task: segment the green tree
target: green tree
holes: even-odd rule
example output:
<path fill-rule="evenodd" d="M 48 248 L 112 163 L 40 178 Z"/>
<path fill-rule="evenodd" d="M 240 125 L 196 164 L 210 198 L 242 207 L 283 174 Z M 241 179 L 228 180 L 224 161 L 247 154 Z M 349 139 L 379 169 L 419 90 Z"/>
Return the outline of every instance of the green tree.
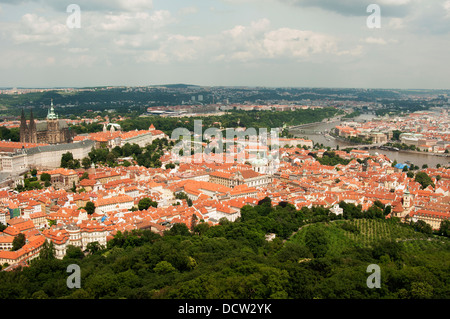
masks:
<path fill-rule="evenodd" d="M 201 222 L 196 225 L 195 225 L 193 229 L 194 233 L 195 233 L 201 236 L 205 234 L 209 229 L 210 227 L 208 223 L 204 222 Z"/>
<path fill-rule="evenodd" d="M 88 157 L 84 157 L 81 162 L 82 167 L 85 169 L 87 169 L 91 167 L 92 163 L 91 159 Z"/>
<path fill-rule="evenodd" d="M 391 213 L 392 209 L 391 205 L 386 205 L 383 212 L 384 216 L 387 216 Z"/>
<path fill-rule="evenodd" d="M 170 262 L 166 261 L 162 261 L 158 263 L 153 269 L 158 275 L 165 275 L 172 274 L 177 272 L 177 270 Z"/>
<path fill-rule="evenodd" d="M 393 260 L 400 260 L 401 258 L 402 246 L 398 243 L 394 241 L 382 240 L 375 245 L 375 246 L 372 251 L 372 254 L 374 258 L 379 259 L 383 256 L 387 256 L 391 258 Z"/>
<path fill-rule="evenodd" d="M 86 172 L 84 172 L 81 177 L 80 180 L 80 181 L 86 179 L 90 178 L 89 177 L 89 174 Z"/>
<path fill-rule="evenodd" d="M 174 235 L 190 236 L 191 234 L 186 224 L 182 223 L 175 223 L 168 231 L 164 231 L 167 233 L 165 234 L 176 236 Z"/>
<path fill-rule="evenodd" d="M 258 202 L 258 206 L 263 206 L 261 205 L 267 204 L 271 206 L 272 206 L 272 203 L 271 198 L 266 196 L 265 198 L 264 198 Z"/>
<path fill-rule="evenodd" d="M 92 215 L 95 211 L 96 208 L 94 203 L 90 201 L 88 201 L 85 206 L 84 208 L 89 215 Z"/>
<path fill-rule="evenodd" d="M 147 210 L 150 206 L 155 208 L 159 205 L 158 204 L 157 202 L 150 199 L 151 198 L 146 197 L 146 198 L 141 199 L 138 204 L 138 209 L 141 210 Z"/>
<path fill-rule="evenodd" d="M 71 191 L 75 193 L 76 191 L 76 185 L 74 181 L 71 189 Z"/>
<path fill-rule="evenodd" d="M 410 294 L 412 299 L 431 299 L 433 296 L 433 288 L 429 283 L 423 282 L 413 282 L 411 285 L 411 289 Z"/>
<path fill-rule="evenodd" d="M 40 177 L 40 180 L 44 182 L 49 181 L 50 183 L 51 179 L 51 175 L 47 173 L 42 173 Z"/>
<path fill-rule="evenodd" d="M 392 132 L 393 134 L 392 140 L 395 140 L 400 141 L 400 134 L 402 134 L 402 132 L 398 130 L 395 130 Z"/>
<path fill-rule="evenodd" d="M 26 238 L 24 234 L 22 233 L 20 233 L 14 237 L 12 244 L 12 251 L 16 251 L 22 248 L 26 243 Z"/>
<path fill-rule="evenodd" d="M 175 168 L 175 164 L 171 163 L 169 163 L 165 165 L 165 169 L 174 169 Z"/>
<path fill-rule="evenodd" d="M 439 234 L 443 236 L 450 237 L 450 220 L 446 219 L 448 220 L 443 220 L 440 225 L 439 232 Z"/>
<path fill-rule="evenodd" d="M 424 189 L 430 185 L 434 188 L 435 186 L 430 177 L 424 172 L 419 172 L 415 175 L 415 179 L 414 180 L 420 184 L 421 184 L 422 188 L 423 189 Z"/>
<path fill-rule="evenodd" d="M 60 166 L 63 168 L 69 168 L 69 166 L 73 165 L 73 159 L 74 161 L 73 154 L 71 152 L 67 152 L 61 156 L 61 162 Z"/>
<path fill-rule="evenodd" d="M 307 228 L 307 231 L 305 237 L 305 243 L 308 248 L 314 256 L 316 258 L 324 257 L 328 250 L 329 240 L 325 230 L 325 226 L 321 224 L 313 224 Z"/>
<path fill-rule="evenodd" d="M 189 198 L 187 194 L 183 192 L 180 192 L 176 194 L 175 197 L 177 199 L 183 200 L 184 198 L 187 202 L 188 206 L 192 206 L 192 204 L 193 204 L 191 199 Z"/>
<path fill-rule="evenodd" d="M 278 259 L 282 262 L 290 261 L 294 262 L 298 262 L 300 259 L 307 258 L 311 258 L 314 256 L 313 255 L 309 249 L 305 246 L 294 242 L 287 242 L 279 252 L 277 255 Z"/>
<path fill-rule="evenodd" d="M 432 229 L 430 225 L 424 221 L 422 220 L 418 220 L 417 222 L 413 223 L 412 224 L 412 225 L 416 231 L 421 232 L 427 234 L 432 234 Z"/>
<path fill-rule="evenodd" d="M 131 163 L 129 161 L 125 160 L 122 165 L 125 167 L 127 167 L 131 166 Z"/>
<path fill-rule="evenodd" d="M 39 255 L 39 259 L 44 260 L 54 260 L 55 258 L 55 252 L 54 245 L 52 241 L 45 240 L 43 245 L 40 251 Z"/>
<path fill-rule="evenodd" d="M 34 292 L 31 297 L 33 299 L 49 299 L 49 297 L 43 290 L 39 290 L 39 291 Z"/>
<path fill-rule="evenodd" d="M 90 254 L 92 255 L 102 250 L 102 246 L 98 243 L 100 242 L 94 241 L 96 242 L 92 242 L 88 243 L 86 247 Z"/>
<path fill-rule="evenodd" d="M 66 249 L 66 253 L 64 257 L 63 258 L 64 260 L 69 259 L 82 259 L 84 258 L 84 254 L 81 249 L 82 248 L 71 245 L 68 245 Z"/>

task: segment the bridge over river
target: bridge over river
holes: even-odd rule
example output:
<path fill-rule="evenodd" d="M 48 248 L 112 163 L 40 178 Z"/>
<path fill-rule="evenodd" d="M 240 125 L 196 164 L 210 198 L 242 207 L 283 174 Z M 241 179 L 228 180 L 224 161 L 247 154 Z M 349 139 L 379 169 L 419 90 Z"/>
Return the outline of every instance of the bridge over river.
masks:
<path fill-rule="evenodd" d="M 378 148 L 386 143 L 373 143 L 375 144 L 371 144 L 353 145 L 349 145 L 348 147 L 350 148 L 362 150 L 360 149 L 373 149 Z"/>

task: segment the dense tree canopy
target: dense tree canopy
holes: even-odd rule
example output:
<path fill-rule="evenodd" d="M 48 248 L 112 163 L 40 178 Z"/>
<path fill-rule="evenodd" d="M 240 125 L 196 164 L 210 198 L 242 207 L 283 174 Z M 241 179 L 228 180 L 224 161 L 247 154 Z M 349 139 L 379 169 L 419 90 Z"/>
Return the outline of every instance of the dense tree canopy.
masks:
<path fill-rule="evenodd" d="M 198 219 L 192 230 L 186 224 L 176 224 L 162 236 L 149 230 L 136 230 L 117 233 L 108 243 L 107 248 L 94 243 L 83 253 L 78 249 L 71 247 L 63 260 L 55 259 L 51 244 L 45 243 L 39 258 L 32 261 L 30 267 L 10 272 L 0 272 L 0 298 L 128 298 L 132 299 L 163 298 L 219 298 L 259 299 L 280 298 L 358 298 L 450 298 L 448 267 L 445 262 L 450 256 L 448 239 L 444 237 L 434 240 L 433 235 L 415 231 L 414 225 L 400 224 L 394 219 L 384 220 L 383 203 L 374 203 L 372 217 L 356 205 L 341 203 L 345 214 L 337 216 L 322 207 L 303 208 L 299 210 L 285 201 L 275 206 L 267 199 L 254 206 L 244 206 L 241 211 L 242 217 L 234 222 L 222 219 L 219 224 L 211 226 Z M 366 269 L 369 264 L 378 264 L 383 271 L 381 289 L 368 289 L 366 282 L 368 276 Z M 82 270 L 81 289 L 70 289 L 66 287 L 67 266 L 75 262 Z M 267 239 L 267 234 L 276 234 L 274 239 Z"/>

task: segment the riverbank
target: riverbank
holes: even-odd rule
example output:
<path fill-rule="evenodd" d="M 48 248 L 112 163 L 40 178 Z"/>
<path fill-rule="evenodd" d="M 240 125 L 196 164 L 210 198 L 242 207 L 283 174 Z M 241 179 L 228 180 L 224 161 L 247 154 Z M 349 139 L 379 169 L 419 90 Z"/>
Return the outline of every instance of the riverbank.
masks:
<path fill-rule="evenodd" d="M 397 150 L 393 150 L 391 147 L 382 145 L 380 146 L 375 146 L 371 149 L 375 149 L 384 150 L 383 147 L 388 148 L 387 150 L 392 152 L 396 152 L 408 154 L 416 154 L 433 156 L 444 157 L 450 157 L 450 153 L 445 154 L 439 153 L 426 152 L 414 150 L 403 150 L 401 149 Z M 353 143 L 348 140 L 348 139 L 333 135 L 329 134 L 325 134 L 325 136 L 329 136 L 333 138 L 338 141 L 348 144 L 348 147 L 345 148 L 351 148 L 353 144 L 354 145 L 358 145 L 360 144 Z"/>
<path fill-rule="evenodd" d="M 442 166 L 449 166 L 450 154 L 442 154 L 423 152 L 408 150 L 389 150 L 377 148 L 373 148 L 369 150 L 370 154 L 378 153 L 386 155 L 391 160 L 400 163 L 404 163 L 408 161 L 420 167 L 425 164 L 431 167 L 435 167 L 438 163 Z M 352 148 L 355 144 L 333 138 L 327 134 L 332 132 L 336 125 L 339 125 L 339 120 L 331 123 L 325 122 L 305 128 L 309 132 L 299 132 L 302 130 L 292 130 L 292 134 L 295 136 L 312 140 L 316 144 L 322 144 L 324 148 L 330 147 L 330 148 L 335 150 L 338 148 L 341 150 L 348 148 Z"/>
<path fill-rule="evenodd" d="M 446 157 L 450 157 L 450 154 L 444 154 L 434 153 L 418 151 L 408 150 L 399 150 L 395 152 L 404 153 L 415 154 L 426 155 L 433 156 Z M 380 149 L 380 147 L 375 147 L 378 149 Z"/>

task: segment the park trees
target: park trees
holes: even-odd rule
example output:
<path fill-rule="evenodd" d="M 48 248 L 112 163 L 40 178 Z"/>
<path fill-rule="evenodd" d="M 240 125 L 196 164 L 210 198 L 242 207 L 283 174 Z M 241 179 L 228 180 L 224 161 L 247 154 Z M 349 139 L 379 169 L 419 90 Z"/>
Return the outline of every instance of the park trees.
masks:
<path fill-rule="evenodd" d="M 424 172 L 418 172 L 415 176 L 414 180 L 420 184 L 421 184 L 422 188 L 423 189 L 427 188 L 430 184 L 434 189 L 435 186 L 432 180 L 428 174 Z"/>

